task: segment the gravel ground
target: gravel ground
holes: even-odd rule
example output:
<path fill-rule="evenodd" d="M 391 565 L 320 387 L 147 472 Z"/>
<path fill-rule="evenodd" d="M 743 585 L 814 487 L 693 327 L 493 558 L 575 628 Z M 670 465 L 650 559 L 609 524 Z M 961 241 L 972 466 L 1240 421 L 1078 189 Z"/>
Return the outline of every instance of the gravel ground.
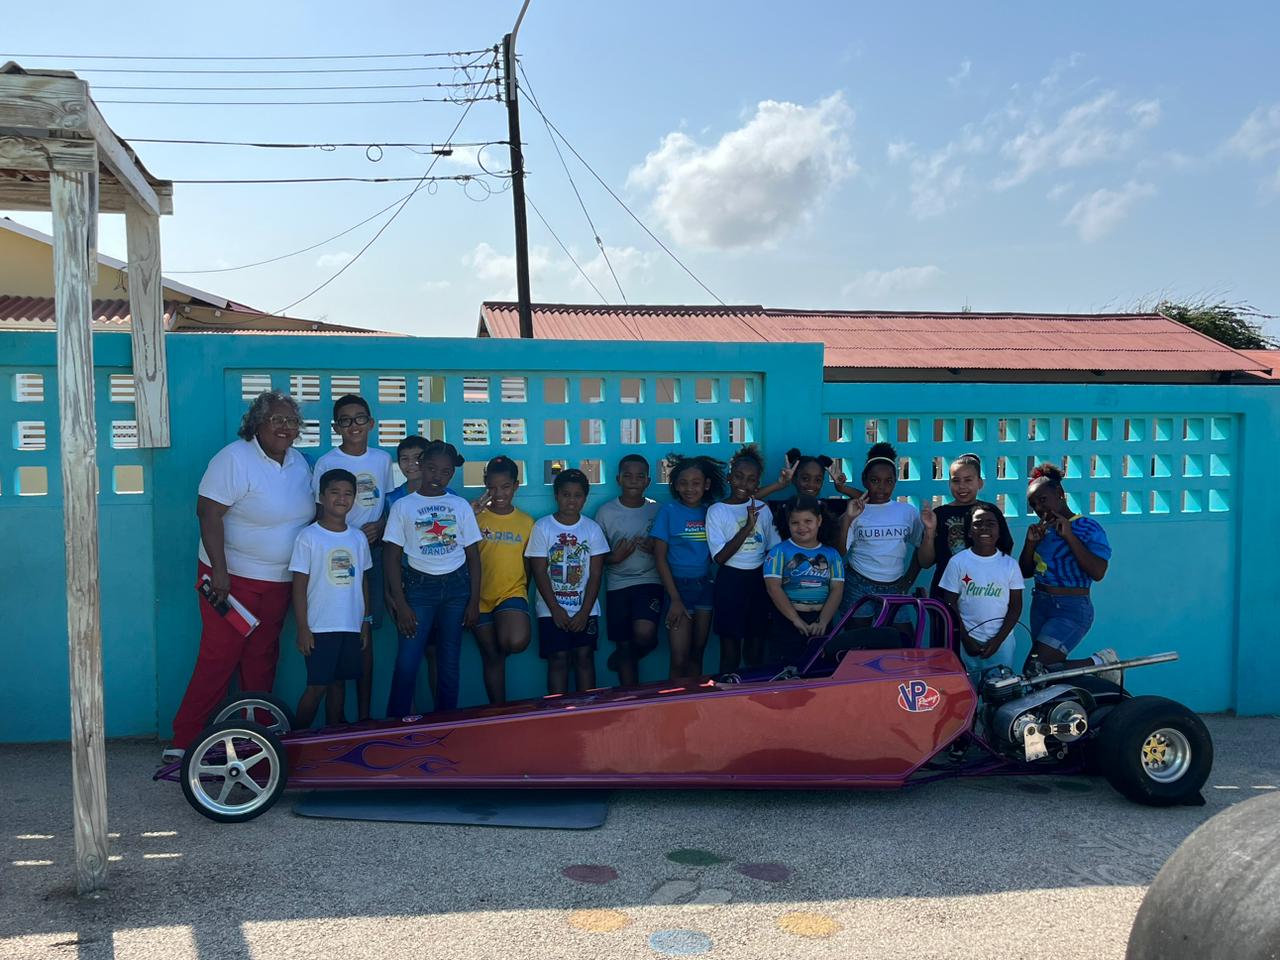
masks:
<path fill-rule="evenodd" d="M 69 756 L 65 745 L 0 746 L 0 958 L 219 960 L 223 958 L 540 958 L 704 956 L 716 958 L 1040 958 L 1095 960 L 1123 957 L 1128 931 L 1146 886 L 1182 839 L 1216 811 L 1280 785 L 1280 718 L 1210 718 L 1218 758 L 1202 806 L 1155 810 L 1126 803 L 1100 779 L 1010 778 L 937 784 L 904 793 L 617 793 L 604 828 L 579 832 L 314 820 L 292 816 L 290 795 L 256 822 L 225 826 L 207 821 L 189 809 L 177 785 L 149 781 L 159 752 L 155 744 L 123 741 L 108 744 L 112 846 L 110 890 L 93 900 L 73 896 Z"/>

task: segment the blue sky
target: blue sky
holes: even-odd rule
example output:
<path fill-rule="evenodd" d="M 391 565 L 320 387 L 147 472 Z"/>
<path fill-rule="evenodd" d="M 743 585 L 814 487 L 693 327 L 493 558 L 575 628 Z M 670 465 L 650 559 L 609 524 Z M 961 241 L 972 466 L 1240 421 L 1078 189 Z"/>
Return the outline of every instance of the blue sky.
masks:
<path fill-rule="evenodd" d="M 1266 313 L 1280 314 L 1280 74 L 1274 67 L 1280 12 L 1273 4 L 985 5 L 882 5 L 534 0 L 518 44 L 530 80 L 548 115 L 583 156 L 711 290 L 727 301 L 785 307 L 1083 311 L 1132 308 L 1164 296 L 1248 300 Z M 518 2 L 499 3 L 131 5 L 130 17 L 101 18 L 101 6 L 77 3 L 54 25 L 32 4 L 7 13 L 2 58 L 17 54 L 72 54 L 52 61 L 20 57 L 25 66 L 121 66 L 74 57 L 87 53 L 253 56 L 396 53 L 483 47 L 509 30 Z M 411 333 L 470 336 L 481 299 L 513 297 L 511 203 L 505 192 L 473 203 L 452 183 L 421 192 L 356 263 L 290 314 Z M 408 192 L 411 184 L 179 185 L 163 234 L 165 271 L 225 267 L 288 253 L 342 231 Z M 121 136 L 247 140 L 439 142 L 462 110 L 451 103 L 356 106 L 172 107 L 103 104 L 104 115 Z M 360 151 L 279 151 L 139 143 L 138 151 L 154 174 L 172 178 L 421 175 L 429 158 L 399 149 L 370 164 Z M 650 303 L 704 303 L 708 296 L 658 248 L 570 155 L 566 157 L 628 301 Z M 370 239 L 384 216 L 319 249 L 263 268 L 174 277 L 269 311 L 288 305 L 327 279 Z M 604 296 L 620 299 L 536 112 L 522 110 L 531 196 Z M 535 300 L 600 302 L 531 212 Z M 403 75 L 129 77 L 85 72 L 97 100 L 164 95 L 104 91 L 108 83 L 404 83 Z M 507 135 L 504 107 L 481 101 L 468 114 L 458 140 L 501 140 Z M 103 252 L 123 257 L 123 218 L 106 216 L 101 233 Z M 318 99 L 401 96 L 394 91 L 297 94 Z M 435 173 L 475 170 L 462 150 Z M 484 156 L 505 168 L 503 147 Z"/>

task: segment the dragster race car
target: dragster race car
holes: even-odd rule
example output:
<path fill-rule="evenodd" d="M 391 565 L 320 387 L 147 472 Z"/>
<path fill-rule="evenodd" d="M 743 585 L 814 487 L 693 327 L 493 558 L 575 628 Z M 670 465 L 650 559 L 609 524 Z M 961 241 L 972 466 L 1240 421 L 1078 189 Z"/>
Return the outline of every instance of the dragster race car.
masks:
<path fill-rule="evenodd" d="M 673 788 L 894 789 L 955 777 L 1101 773 L 1124 797 L 1153 806 L 1203 802 L 1200 791 L 1212 768 L 1213 744 L 1204 723 L 1187 707 L 1162 697 L 1132 695 L 1097 674 L 1176 660 L 1174 652 L 1082 668 L 1014 674 L 1006 667 L 989 668 L 974 685 L 960 659 L 950 611 L 936 600 L 906 597 L 865 597 L 825 636 L 813 638 L 799 661 L 688 682 L 598 689 L 519 702 L 312 730 L 293 730 L 291 710 L 271 694 L 248 692 L 231 698 L 178 761 L 159 768 L 154 779 L 179 782 L 194 810 L 215 821 L 238 822 L 260 816 L 289 788 Z"/>

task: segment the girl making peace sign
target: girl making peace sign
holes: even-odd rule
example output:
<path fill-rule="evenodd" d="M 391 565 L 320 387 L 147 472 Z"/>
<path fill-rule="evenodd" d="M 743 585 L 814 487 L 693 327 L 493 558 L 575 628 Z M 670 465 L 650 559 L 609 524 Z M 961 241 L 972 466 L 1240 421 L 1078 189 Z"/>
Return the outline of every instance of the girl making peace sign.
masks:
<path fill-rule="evenodd" d="M 749 444 L 740 449 L 730 460 L 729 497 L 708 507 L 706 520 L 707 542 L 712 559 L 720 566 L 713 592 L 714 627 L 721 644 L 720 673 L 736 671 L 743 653 L 749 666 L 762 663 L 772 607 L 763 579 L 763 566 L 768 551 L 780 541 L 766 506 L 756 495 L 763 467 L 758 448 Z"/>

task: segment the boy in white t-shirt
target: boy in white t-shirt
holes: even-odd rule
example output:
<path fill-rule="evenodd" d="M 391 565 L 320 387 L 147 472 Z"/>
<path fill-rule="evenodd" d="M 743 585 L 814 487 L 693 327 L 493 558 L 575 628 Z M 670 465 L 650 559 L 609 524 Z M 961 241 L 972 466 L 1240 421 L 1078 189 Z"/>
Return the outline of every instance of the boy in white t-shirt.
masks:
<path fill-rule="evenodd" d="M 298 730 L 311 727 L 321 700 L 325 700 L 327 725 L 345 723 L 344 711 L 346 682 L 361 677 L 360 650 L 370 642 L 369 587 L 365 574 L 372 562 L 367 538 L 356 528 L 347 526 L 347 518 L 357 497 L 357 478 L 349 471 L 337 468 L 324 473 L 320 481 L 320 519 L 299 532 L 288 568 L 293 572 L 292 590 L 297 627 L 297 647 L 307 660 L 307 685 L 295 712 Z"/>
<path fill-rule="evenodd" d="M 382 567 L 382 536 L 385 525 L 386 499 L 393 485 L 392 463 L 388 452 L 378 448 L 369 449 L 368 439 L 376 424 L 367 401 L 359 395 L 347 394 L 335 401 L 333 411 L 333 428 L 341 436 L 341 445 L 324 453 L 317 461 L 313 473 L 316 493 L 319 500 L 319 480 L 330 469 L 345 469 L 356 477 L 356 497 L 347 519 L 349 526 L 363 533 L 372 552 L 373 565 L 368 574 L 370 602 L 368 612 L 372 617 L 372 628 L 375 632 L 381 627 L 385 603 Z M 358 716 L 360 720 L 369 720 L 373 670 L 373 646 L 370 642 L 362 653 L 362 672 L 357 685 Z"/>
<path fill-rule="evenodd" d="M 969 548 L 951 557 L 939 585 L 944 600 L 952 610 L 966 666 L 976 681 L 981 672 L 996 665 L 1004 665 L 1013 670 L 1015 646 L 1011 633 L 1022 613 L 1024 581 L 1017 560 L 997 548 L 1001 532 L 999 512 L 992 506 L 978 503 L 972 509 L 966 521 L 965 535 Z"/>

